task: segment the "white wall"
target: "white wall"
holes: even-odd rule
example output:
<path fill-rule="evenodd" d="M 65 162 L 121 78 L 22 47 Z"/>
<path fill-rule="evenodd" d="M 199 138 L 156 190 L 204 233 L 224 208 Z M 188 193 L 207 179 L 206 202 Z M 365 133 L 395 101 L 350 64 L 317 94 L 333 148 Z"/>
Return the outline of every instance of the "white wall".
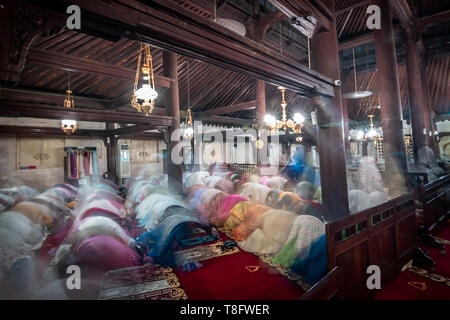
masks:
<path fill-rule="evenodd" d="M 62 163 L 60 168 L 16 170 L 17 144 L 17 138 L 13 136 L 11 137 L 0 137 L 0 188 L 27 185 L 31 186 L 42 192 L 58 183 L 63 183 L 64 179 L 64 164 Z M 98 139 L 91 139 L 72 137 L 69 136 L 65 138 L 65 145 L 74 147 L 78 146 L 93 147 L 97 147 L 97 162 L 99 175 L 107 171 L 107 157 L 106 148 L 102 140 Z M 21 118 L 4 118 L 0 117 L 0 125 L 34 126 L 41 127 L 60 127 L 60 120 Z M 131 164 L 131 171 L 132 177 L 143 171 L 149 174 L 160 174 L 164 171 L 162 157 L 159 162 L 146 164 Z M 105 130 L 105 123 L 79 121 L 79 129 L 88 129 Z M 164 143 L 160 142 L 158 148 L 158 152 L 162 155 L 162 150 L 166 147 Z"/>

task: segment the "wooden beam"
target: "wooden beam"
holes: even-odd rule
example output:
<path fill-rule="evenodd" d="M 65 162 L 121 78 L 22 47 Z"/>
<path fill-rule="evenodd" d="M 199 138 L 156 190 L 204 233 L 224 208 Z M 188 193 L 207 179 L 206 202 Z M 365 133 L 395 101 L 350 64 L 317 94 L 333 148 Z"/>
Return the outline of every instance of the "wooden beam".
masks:
<path fill-rule="evenodd" d="M 59 105 L 63 106 L 65 95 L 61 94 L 51 93 L 39 91 L 5 88 L 0 88 L 0 99 L 5 100 L 12 100 L 30 102 L 35 102 Z M 105 100 L 96 99 L 74 96 L 75 106 L 78 107 L 96 108 L 101 109 L 108 107 L 108 102 Z"/>
<path fill-rule="evenodd" d="M 94 138 L 101 138 L 110 134 L 107 130 L 79 129 L 73 133 L 69 135 L 65 134 L 60 128 L 52 127 L 44 127 L 24 126 L 4 125 L 0 125 L 0 136 L 48 136 L 59 137 L 64 136 L 69 138 L 72 137 L 91 139 Z M 141 140 L 163 140 L 163 134 L 159 132 L 132 132 L 119 135 L 121 137 L 127 137 L 132 139 Z"/>
<path fill-rule="evenodd" d="M 106 132 L 107 135 L 116 135 L 121 136 L 128 135 L 134 133 L 150 130 L 154 129 L 154 126 L 153 126 L 146 124 L 135 124 L 137 125 L 133 125 L 120 128 L 116 129 L 108 130 Z"/>
<path fill-rule="evenodd" d="M 335 11 L 335 14 L 336 16 L 340 14 L 344 13 L 349 10 L 355 9 L 361 6 L 366 5 L 369 3 L 369 0 L 355 0 L 354 3 L 350 4 L 343 8 L 341 8 Z"/>
<path fill-rule="evenodd" d="M 334 84 L 333 80 L 301 65 L 250 39 L 241 36 L 209 19 L 200 16 L 174 3 L 164 0 L 156 0 L 144 3 L 133 0 L 101 1 L 75 0 L 71 4 L 78 5 L 82 9 L 83 21 L 83 27 L 82 32 L 95 34 L 104 37 L 117 37 L 126 36 L 146 42 L 167 50 L 225 68 L 271 83 L 277 84 L 306 95 L 317 94 L 332 97 Z M 60 13 L 68 8 L 62 2 L 56 1 L 38 2 L 40 6 L 51 12 Z"/>
<path fill-rule="evenodd" d="M 409 5 L 406 0 L 392 0 L 391 5 L 397 16 L 398 17 L 403 28 L 407 28 L 415 25 L 416 21 L 416 19 Z"/>
<path fill-rule="evenodd" d="M 0 88 L 0 99 L 4 100 L 45 103 L 58 105 L 62 105 L 65 98 L 65 95 L 57 93 L 52 93 L 39 91 L 7 88 Z M 128 94 L 112 100 L 105 100 L 74 96 L 74 99 L 76 108 L 83 107 L 97 109 L 108 109 L 114 106 L 116 111 L 125 111 L 135 112 L 130 103 L 131 96 Z M 167 116 L 167 112 L 166 109 L 160 108 L 154 108 L 152 115 L 158 115 Z M 123 103 L 119 105 L 115 105 L 114 102 L 119 100 L 122 99 Z"/>
<path fill-rule="evenodd" d="M 93 109 L 85 108 L 65 109 L 62 107 L 45 104 L 40 104 L 18 101 L 10 101 L 0 100 L 0 116 L 13 117 L 26 117 L 50 119 L 69 119 L 85 121 L 103 122 L 108 121 L 119 123 L 137 124 L 138 123 L 147 124 L 157 126 L 172 126 L 172 117 L 164 116 L 151 115 L 147 117 L 141 113 L 135 112 L 121 112 L 109 110 Z"/>
<path fill-rule="evenodd" d="M 353 11 L 353 8 L 351 8 L 347 15 L 345 20 L 342 26 L 340 32 L 339 30 L 338 39 L 339 39 L 345 29 L 345 27 L 346 27 L 351 15 L 352 15 Z"/>
<path fill-rule="evenodd" d="M 450 20 L 450 10 L 449 10 L 433 15 L 421 18 L 416 20 L 417 32 L 420 34 L 426 29 L 434 25 Z M 342 51 L 368 43 L 373 42 L 374 40 L 374 35 L 372 31 L 365 34 L 357 36 L 351 39 L 346 40 L 339 43 L 339 50 Z M 400 26 L 398 24 L 394 26 L 394 33 L 397 35 L 401 30 Z"/>
<path fill-rule="evenodd" d="M 204 113 L 195 113 L 197 114 L 193 114 L 194 121 L 202 121 L 206 123 L 212 123 L 230 125 L 239 125 L 237 126 L 249 125 L 253 123 L 253 121 L 248 119 L 235 118 L 231 117 L 219 116 L 212 115 L 212 116 L 205 115 Z"/>
<path fill-rule="evenodd" d="M 440 23 L 445 22 L 450 20 L 450 10 L 446 10 L 437 14 L 422 18 L 417 21 L 417 30 L 420 34 L 421 33 L 426 29 L 432 26 Z"/>
<path fill-rule="evenodd" d="M 264 17 L 260 18 L 256 21 L 255 28 L 255 41 L 260 43 L 264 43 L 265 34 L 270 26 L 278 22 L 285 16 L 283 12 L 281 11 L 274 11 L 265 15 Z"/>
<path fill-rule="evenodd" d="M 4 125 L 0 125 L 0 136 L 14 136 L 18 135 L 22 136 L 70 136 L 65 133 L 59 128 L 51 127 L 44 127 L 24 126 Z M 71 136 L 82 137 L 99 137 L 104 135 L 104 130 L 79 129 L 70 135 Z"/>
<path fill-rule="evenodd" d="M 135 80 L 136 71 L 134 70 L 101 62 L 84 58 L 80 58 L 75 56 L 66 54 L 53 52 L 46 50 L 42 50 L 38 48 L 30 48 L 28 56 L 28 61 L 36 64 L 43 65 L 66 70 L 91 74 L 111 78 L 116 78 L 122 80 Z M 167 77 L 156 75 L 155 78 L 155 85 L 168 88 L 173 80 Z"/>
<path fill-rule="evenodd" d="M 255 100 L 251 100 L 253 101 L 250 101 L 233 105 L 214 109 L 209 110 L 202 112 L 202 114 L 209 115 L 218 115 L 227 114 L 239 111 L 248 110 L 252 110 L 256 108 L 256 105 Z"/>

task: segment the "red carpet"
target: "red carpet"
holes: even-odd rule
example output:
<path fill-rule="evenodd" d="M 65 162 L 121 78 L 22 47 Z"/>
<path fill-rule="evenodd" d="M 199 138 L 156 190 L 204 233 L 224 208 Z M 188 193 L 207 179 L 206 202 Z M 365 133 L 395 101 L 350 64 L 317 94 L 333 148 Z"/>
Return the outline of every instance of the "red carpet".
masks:
<path fill-rule="evenodd" d="M 203 266 L 196 270 L 189 272 L 184 272 L 179 268 L 175 268 L 174 272 L 178 278 L 189 299 L 196 300 L 294 300 L 299 298 L 305 291 L 293 281 L 288 279 L 273 268 L 269 266 L 254 255 L 245 251 L 239 250 L 239 252 L 202 261 L 199 263 Z M 232 240 L 221 232 L 219 232 L 221 241 Z M 203 243 L 206 245 L 211 243 Z"/>
<path fill-rule="evenodd" d="M 409 271 L 403 271 L 396 279 L 377 292 L 374 299 L 377 300 L 450 300 L 450 287 L 443 283 L 437 282 L 423 276 L 420 276 Z M 450 245 L 444 245 L 446 248 L 446 253 L 443 257 L 438 249 L 426 247 L 421 247 L 423 250 L 428 251 L 430 256 L 436 263 L 434 273 L 443 277 L 450 278 Z M 450 242 L 450 224 L 448 223 L 434 233 L 434 235 L 442 239 L 449 240 Z"/>
<path fill-rule="evenodd" d="M 246 252 L 241 251 L 232 255 L 224 256 L 201 262 L 202 268 L 189 272 L 183 272 L 179 269 L 175 269 L 175 273 L 189 298 L 193 300 L 254 300 L 258 299 L 263 300 L 289 300 L 298 299 L 304 292 L 297 284 L 287 279 L 277 271 L 268 266 L 255 256 Z"/>
<path fill-rule="evenodd" d="M 446 300 L 450 299 L 450 288 L 445 286 L 444 284 L 438 283 L 429 279 L 412 273 L 408 271 L 404 271 L 392 282 L 385 287 L 378 291 L 374 299 L 377 300 Z"/>

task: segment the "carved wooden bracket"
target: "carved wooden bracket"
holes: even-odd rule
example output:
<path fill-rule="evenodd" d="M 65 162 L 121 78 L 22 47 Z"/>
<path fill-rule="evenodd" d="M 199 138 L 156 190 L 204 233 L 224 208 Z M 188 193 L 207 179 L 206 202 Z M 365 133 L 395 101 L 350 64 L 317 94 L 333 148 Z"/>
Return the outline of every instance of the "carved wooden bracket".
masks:
<path fill-rule="evenodd" d="M 170 141 L 169 132 L 169 130 L 167 126 L 156 126 L 156 129 L 162 133 L 164 138 L 164 142 L 168 145 Z"/>
<path fill-rule="evenodd" d="M 0 33 L 2 40 L 0 52 L 0 81 L 7 81 L 18 82 L 20 78 L 20 74 L 24 68 L 28 51 L 32 43 L 41 35 L 51 35 L 60 32 L 65 26 L 66 17 L 61 14 L 50 13 L 46 11 L 20 1 L 7 0 L 0 11 Z"/>
<path fill-rule="evenodd" d="M 116 146 L 118 142 L 119 138 L 120 137 L 110 136 L 104 136 L 101 138 L 106 148 L 113 146 Z"/>

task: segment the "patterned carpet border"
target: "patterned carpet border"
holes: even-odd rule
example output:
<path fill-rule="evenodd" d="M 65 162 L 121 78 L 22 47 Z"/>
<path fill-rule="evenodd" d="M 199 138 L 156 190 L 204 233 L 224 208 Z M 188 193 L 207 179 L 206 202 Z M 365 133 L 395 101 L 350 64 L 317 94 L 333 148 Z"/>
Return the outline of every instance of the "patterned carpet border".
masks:
<path fill-rule="evenodd" d="M 185 291 L 181 286 L 178 278 L 170 267 L 165 267 L 157 265 L 147 264 L 142 266 L 126 268 L 106 272 L 103 278 L 103 287 L 98 298 L 100 300 L 187 300 L 188 297 Z"/>

